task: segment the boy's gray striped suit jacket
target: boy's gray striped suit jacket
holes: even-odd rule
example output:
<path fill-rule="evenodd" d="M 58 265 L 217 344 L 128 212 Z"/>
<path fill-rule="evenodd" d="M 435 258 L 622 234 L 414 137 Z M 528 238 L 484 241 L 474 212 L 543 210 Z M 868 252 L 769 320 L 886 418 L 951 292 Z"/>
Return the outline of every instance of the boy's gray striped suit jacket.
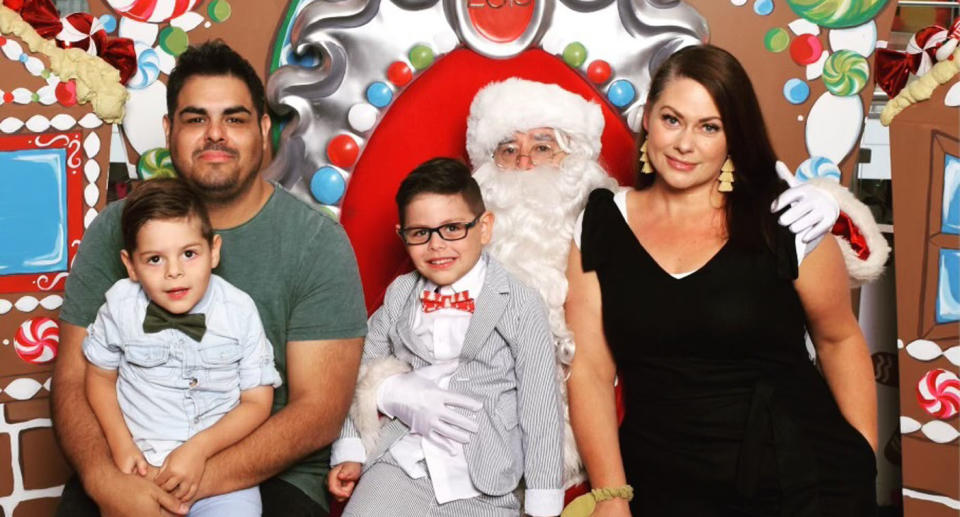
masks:
<path fill-rule="evenodd" d="M 562 489 L 563 453 L 563 419 L 554 348 L 545 306 L 538 293 L 515 279 L 494 259 L 485 253 L 487 264 L 486 276 L 462 348 L 459 367 L 454 373 L 448 389 L 482 401 L 483 407 L 477 414 L 479 430 L 464 447 L 471 479 L 478 491 L 490 495 L 503 495 L 516 489 L 521 478 L 525 478 L 525 489 Z M 391 355 L 416 369 L 429 365 L 428 359 L 416 354 L 407 343 L 413 343 L 412 325 L 414 310 L 419 310 L 419 298 L 426 281 L 414 270 L 395 279 L 387 289 L 383 304 L 370 319 L 362 359 L 364 366 Z M 368 453 L 365 469 L 375 463 L 393 443 L 410 429 L 394 418 L 382 426 L 375 446 Z M 347 417 L 339 438 L 360 437 L 352 417 Z"/>

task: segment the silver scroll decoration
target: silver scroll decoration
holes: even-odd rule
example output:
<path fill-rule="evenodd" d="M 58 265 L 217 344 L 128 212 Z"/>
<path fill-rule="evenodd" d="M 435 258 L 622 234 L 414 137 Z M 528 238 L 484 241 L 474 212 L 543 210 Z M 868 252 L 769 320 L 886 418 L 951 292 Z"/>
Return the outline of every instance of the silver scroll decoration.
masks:
<path fill-rule="evenodd" d="M 680 48 L 708 41 L 709 32 L 706 20 L 692 7 L 679 0 L 536 0 L 533 19 L 518 40 L 501 44 L 484 39 L 472 26 L 465 8 L 469 0 L 314 0 L 302 8 L 292 24 L 291 43 L 297 54 L 312 52 L 321 59 L 316 67 L 284 65 L 269 76 L 266 98 L 276 113 L 294 115 L 282 132 L 281 145 L 266 174 L 311 203 L 308 186 L 313 173 L 328 162 L 325 152 L 328 141 L 338 133 L 351 132 L 362 146 L 369 134 L 352 132 L 347 123 L 347 112 L 352 105 L 364 101 L 364 90 L 372 81 L 381 79 L 387 67 L 419 43 L 432 47 L 438 59 L 460 44 L 491 58 L 507 58 L 538 45 L 557 55 L 568 42 L 580 42 L 589 50 L 590 58 L 607 60 L 615 72 L 614 78 L 631 80 L 638 93 L 636 100 L 621 110 L 632 130 L 637 130 L 652 72 L 665 58 Z M 381 119 L 390 107 L 380 110 Z"/>

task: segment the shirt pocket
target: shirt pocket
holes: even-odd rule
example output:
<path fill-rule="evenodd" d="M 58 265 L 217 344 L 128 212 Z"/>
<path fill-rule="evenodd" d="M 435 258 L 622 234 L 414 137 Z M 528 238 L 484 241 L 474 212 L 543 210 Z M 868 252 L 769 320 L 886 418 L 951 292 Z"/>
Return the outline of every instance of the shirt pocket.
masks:
<path fill-rule="evenodd" d="M 152 379 L 164 379 L 170 377 L 170 368 L 167 364 L 170 358 L 170 346 L 163 343 L 146 340 L 135 340 L 127 343 L 124 347 L 123 353 L 126 361 L 135 373 L 145 378 Z"/>
<path fill-rule="evenodd" d="M 199 356 L 202 367 L 206 374 L 207 380 L 203 385 L 208 391 L 226 392 L 239 388 L 240 378 L 239 374 L 242 351 L 240 344 L 234 341 L 226 341 L 210 344 L 199 349 Z"/>

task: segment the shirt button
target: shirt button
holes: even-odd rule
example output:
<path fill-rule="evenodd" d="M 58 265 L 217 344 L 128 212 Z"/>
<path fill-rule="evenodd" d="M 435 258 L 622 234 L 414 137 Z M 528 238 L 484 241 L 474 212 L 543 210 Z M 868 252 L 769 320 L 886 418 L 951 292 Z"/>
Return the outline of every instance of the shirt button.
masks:
<path fill-rule="evenodd" d="M 191 378 L 189 382 L 189 387 L 192 388 L 196 387 L 198 383 L 198 379 L 196 378 Z"/>
<path fill-rule="evenodd" d="M 193 420 L 194 423 L 199 423 L 199 417 L 195 417 Z"/>

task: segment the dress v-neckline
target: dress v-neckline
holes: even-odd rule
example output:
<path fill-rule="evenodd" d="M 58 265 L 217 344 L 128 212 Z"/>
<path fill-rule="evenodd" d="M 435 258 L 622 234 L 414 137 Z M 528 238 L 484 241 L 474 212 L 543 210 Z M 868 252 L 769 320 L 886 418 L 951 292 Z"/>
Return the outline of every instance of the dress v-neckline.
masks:
<path fill-rule="evenodd" d="M 708 269 L 728 247 L 730 241 L 727 239 L 719 249 L 705 262 L 695 269 L 682 273 L 678 273 L 678 275 L 684 275 L 679 278 L 665 269 L 644 246 L 633 230 L 630 226 L 626 216 L 628 211 L 627 202 L 628 196 L 624 194 L 624 209 L 622 212 L 613 199 L 615 207 L 623 228 L 630 236 L 642 255 L 646 257 L 663 276 L 675 282 L 681 282 L 691 278 L 696 277 L 703 271 Z"/>

